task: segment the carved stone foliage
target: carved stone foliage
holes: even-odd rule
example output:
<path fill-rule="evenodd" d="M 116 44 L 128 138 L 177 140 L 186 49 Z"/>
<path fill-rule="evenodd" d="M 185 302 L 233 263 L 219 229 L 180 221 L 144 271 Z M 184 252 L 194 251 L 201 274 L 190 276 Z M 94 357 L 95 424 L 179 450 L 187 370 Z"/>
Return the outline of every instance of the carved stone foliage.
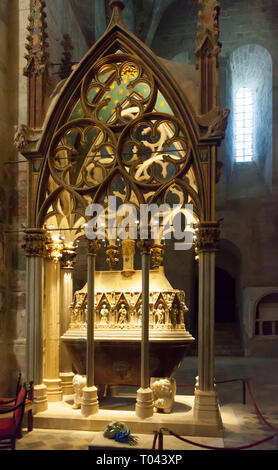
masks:
<path fill-rule="evenodd" d="M 42 131 L 40 130 L 36 130 L 32 129 L 28 126 L 23 124 L 20 125 L 15 127 L 14 145 L 20 152 L 25 153 L 34 151 L 36 148 L 42 135 Z"/>
<path fill-rule="evenodd" d="M 198 23 L 197 27 L 198 29 L 196 38 L 197 44 L 196 54 L 198 59 L 197 62 L 197 67 L 199 66 L 200 60 L 200 56 L 215 56 L 217 57 L 221 50 L 221 44 L 219 41 L 219 23 L 220 5 L 218 1 L 214 0 L 198 0 L 199 8 L 198 19 Z"/>
<path fill-rule="evenodd" d="M 138 241 L 137 246 L 142 254 L 146 254 L 150 255 L 151 254 L 154 243 L 152 240 L 144 239 L 140 239 L 142 240 Z"/>
<path fill-rule="evenodd" d="M 75 261 L 76 255 L 76 247 L 75 247 L 71 244 L 64 244 L 62 252 L 61 265 L 63 268 L 72 269 L 73 269 Z"/>
<path fill-rule="evenodd" d="M 119 262 L 119 250 L 117 245 L 113 244 L 109 244 L 107 247 L 106 251 L 107 257 L 106 261 L 109 266 L 110 270 L 114 270 Z"/>
<path fill-rule="evenodd" d="M 197 254 L 204 252 L 217 251 L 219 243 L 220 231 L 219 222 L 203 222 L 196 225 L 196 232 L 195 250 Z"/>
<path fill-rule="evenodd" d="M 44 9 L 46 5 L 44 1 L 40 0 L 31 0 L 31 12 L 29 16 L 29 24 L 27 28 L 28 32 L 26 48 L 28 52 L 25 56 L 27 63 L 26 67 L 24 69 L 24 75 L 29 76 L 35 74 L 39 74 L 43 73 L 48 65 L 49 55 L 47 51 L 48 46 L 47 39 L 48 36 L 46 32 L 47 25 L 45 20 L 46 16 Z"/>
<path fill-rule="evenodd" d="M 45 243 L 46 239 L 45 232 L 44 230 L 36 229 L 33 230 L 27 230 L 25 234 L 25 243 L 23 246 L 26 252 L 26 256 L 44 256 L 45 252 Z"/>
<path fill-rule="evenodd" d="M 101 248 L 101 242 L 97 239 L 93 239 L 95 240 L 88 240 L 88 254 L 95 255 L 96 255 Z"/>
<path fill-rule="evenodd" d="M 158 269 L 161 265 L 163 261 L 164 251 L 163 245 L 159 244 L 155 244 L 152 249 L 151 252 L 152 257 L 152 261 L 154 269 Z"/>

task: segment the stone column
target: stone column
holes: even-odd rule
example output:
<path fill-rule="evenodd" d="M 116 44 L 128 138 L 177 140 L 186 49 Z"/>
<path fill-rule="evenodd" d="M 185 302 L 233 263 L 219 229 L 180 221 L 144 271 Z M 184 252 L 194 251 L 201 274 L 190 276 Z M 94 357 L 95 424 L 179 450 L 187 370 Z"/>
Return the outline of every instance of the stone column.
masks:
<path fill-rule="evenodd" d="M 95 296 L 95 275 L 96 255 L 101 247 L 101 243 L 98 239 L 88 241 L 88 250 L 87 273 L 87 357 L 86 361 L 87 383 L 83 390 L 83 397 L 81 407 L 81 411 L 84 416 L 89 416 L 97 413 L 99 409 L 97 391 L 97 389 L 94 384 L 94 320 L 95 314 L 94 310 Z"/>
<path fill-rule="evenodd" d="M 45 317 L 45 350 L 44 373 L 44 383 L 47 387 L 48 402 L 62 401 L 62 391 L 61 380 L 59 377 L 59 354 L 60 332 L 60 260 L 62 256 L 62 251 L 63 245 L 58 236 L 47 241 L 46 246 L 45 279 L 45 303 L 44 307 Z"/>
<path fill-rule="evenodd" d="M 43 383 L 43 333 L 42 324 L 43 302 L 43 274 L 44 260 L 43 262 L 44 251 L 45 231 L 41 229 L 27 229 L 25 233 L 26 267 L 26 300 L 27 322 L 27 380 L 34 382 L 34 414 L 45 410 L 48 408 L 46 391 L 46 387 Z"/>
<path fill-rule="evenodd" d="M 61 262 L 60 294 L 60 336 L 62 336 L 68 329 L 70 321 L 70 314 L 69 307 L 73 298 L 73 268 L 76 255 L 76 248 L 71 244 L 66 244 L 63 248 Z M 60 376 L 62 383 L 62 390 L 65 395 L 73 394 L 74 392 L 72 383 L 74 375 L 72 371 L 72 362 L 69 353 L 65 344 L 61 341 L 60 348 Z"/>
<path fill-rule="evenodd" d="M 214 376 L 214 334 L 215 312 L 215 250 L 216 252 L 220 232 L 218 222 L 202 222 L 196 225 L 196 251 L 199 262 L 199 301 L 198 324 L 198 375 L 195 388 L 194 420 L 222 428 L 222 423 L 219 409 L 217 393 L 215 389 Z"/>
<path fill-rule="evenodd" d="M 149 281 L 150 257 L 152 245 L 152 241 L 148 240 L 141 240 L 138 245 L 141 250 L 142 262 L 142 329 L 141 352 L 141 387 L 137 391 L 136 414 L 139 418 L 144 419 L 153 416 L 153 395 L 150 386 L 149 361 Z"/>

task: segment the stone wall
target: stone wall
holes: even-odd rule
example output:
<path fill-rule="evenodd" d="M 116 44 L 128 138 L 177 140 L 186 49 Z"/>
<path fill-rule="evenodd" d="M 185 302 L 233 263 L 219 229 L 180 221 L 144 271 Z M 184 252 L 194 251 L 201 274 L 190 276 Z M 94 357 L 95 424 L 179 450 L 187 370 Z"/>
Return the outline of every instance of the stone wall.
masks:
<path fill-rule="evenodd" d="M 24 50 L 20 50 L 21 44 L 25 44 L 25 33 L 22 37 L 22 25 L 26 23 L 29 7 L 29 1 L 3 0 L 0 9 L 1 61 L 0 84 L 1 94 L 0 98 L 1 116 L 0 134 L 1 152 L 0 158 L 1 170 L 0 174 L 1 208 L 0 212 L 1 240 L 5 242 L 1 248 L 1 283 L 0 344 L 0 351 L 1 363 L 7 365 L 1 373 L 0 382 L 0 389 L 5 393 L 14 393 L 14 386 L 20 369 L 24 375 L 25 367 L 26 317 L 25 306 L 25 261 L 21 251 L 21 237 L 18 231 L 20 224 L 25 222 L 26 210 L 26 163 L 18 164 L 17 161 L 22 159 L 17 153 L 13 144 L 14 128 L 19 121 L 26 122 L 27 112 L 26 84 L 25 79 L 19 79 L 19 70 L 23 63 Z"/>

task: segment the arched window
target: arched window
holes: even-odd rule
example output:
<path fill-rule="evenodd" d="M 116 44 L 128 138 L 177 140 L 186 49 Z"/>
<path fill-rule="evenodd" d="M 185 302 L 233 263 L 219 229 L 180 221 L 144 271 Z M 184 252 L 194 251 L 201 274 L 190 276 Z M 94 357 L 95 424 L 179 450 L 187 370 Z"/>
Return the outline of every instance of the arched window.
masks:
<path fill-rule="evenodd" d="M 229 176 L 234 175 L 238 179 L 240 169 L 241 175 L 247 170 L 239 165 L 249 161 L 248 178 L 250 178 L 250 171 L 254 171 L 251 177 L 256 179 L 259 174 L 263 176 L 267 186 L 272 187 L 272 74 L 272 57 L 264 47 L 254 44 L 248 44 L 238 48 L 230 55 L 227 65 L 226 85 L 227 83 L 226 107 L 230 109 L 231 113 L 226 134 L 226 141 L 227 169 Z M 252 189 L 248 186 L 248 195 Z M 261 178 L 256 183 L 260 184 Z"/>
<path fill-rule="evenodd" d="M 251 161 L 253 158 L 253 131 L 254 127 L 253 118 L 253 95 L 251 89 L 246 87 L 242 87 L 236 92 L 235 105 L 235 157 L 236 161 L 241 162 Z"/>

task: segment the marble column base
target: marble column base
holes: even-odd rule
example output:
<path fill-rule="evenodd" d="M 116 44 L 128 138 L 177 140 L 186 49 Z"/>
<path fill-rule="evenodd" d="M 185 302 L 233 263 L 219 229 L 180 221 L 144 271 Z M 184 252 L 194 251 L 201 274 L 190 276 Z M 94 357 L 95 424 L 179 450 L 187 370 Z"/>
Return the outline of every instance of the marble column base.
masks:
<path fill-rule="evenodd" d="M 63 372 L 59 374 L 60 380 L 61 378 L 61 383 L 62 391 L 64 395 L 70 395 L 74 394 L 73 383 L 74 372 Z"/>
<path fill-rule="evenodd" d="M 216 391 L 200 391 L 199 389 L 195 389 L 195 395 L 193 411 L 193 416 L 194 422 L 201 424 L 216 425 L 219 429 L 223 428 L 221 416 L 219 407 L 218 398 Z"/>
<path fill-rule="evenodd" d="M 136 407 L 136 416 L 142 419 L 148 418 L 152 416 L 153 416 L 154 411 L 153 404 L 153 393 L 151 389 L 150 388 L 146 388 L 146 389 L 141 388 L 137 390 Z"/>
<path fill-rule="evenodd" d="M 83 416 L 87 417 L 94 414 L 97 414 L 99 410 L 99 404 L 98 400 L 97 389 L 95 386 L 89 387 L 84 386 L 83 391 L 83 395 L 81 405 L 81 412 Z"/>
<path fill-rule="evenodd" d="M 48 409 L 47 390 L 47 389 L 46 385 L 42 384 L 38 385 L 34 385 L 33 390 L 33 412 L 34 416 L 37 413 L 44 411 Z"/>
<path fill-rule="evenodd" d="M 53 402 L 62 401 L 63 397 L 62 385 L 60 384 L 62 383 L 61 379 L 43 379 L 43 383 L 46 385 L 47 389 L 47 394 L 48 402 Z"/>

